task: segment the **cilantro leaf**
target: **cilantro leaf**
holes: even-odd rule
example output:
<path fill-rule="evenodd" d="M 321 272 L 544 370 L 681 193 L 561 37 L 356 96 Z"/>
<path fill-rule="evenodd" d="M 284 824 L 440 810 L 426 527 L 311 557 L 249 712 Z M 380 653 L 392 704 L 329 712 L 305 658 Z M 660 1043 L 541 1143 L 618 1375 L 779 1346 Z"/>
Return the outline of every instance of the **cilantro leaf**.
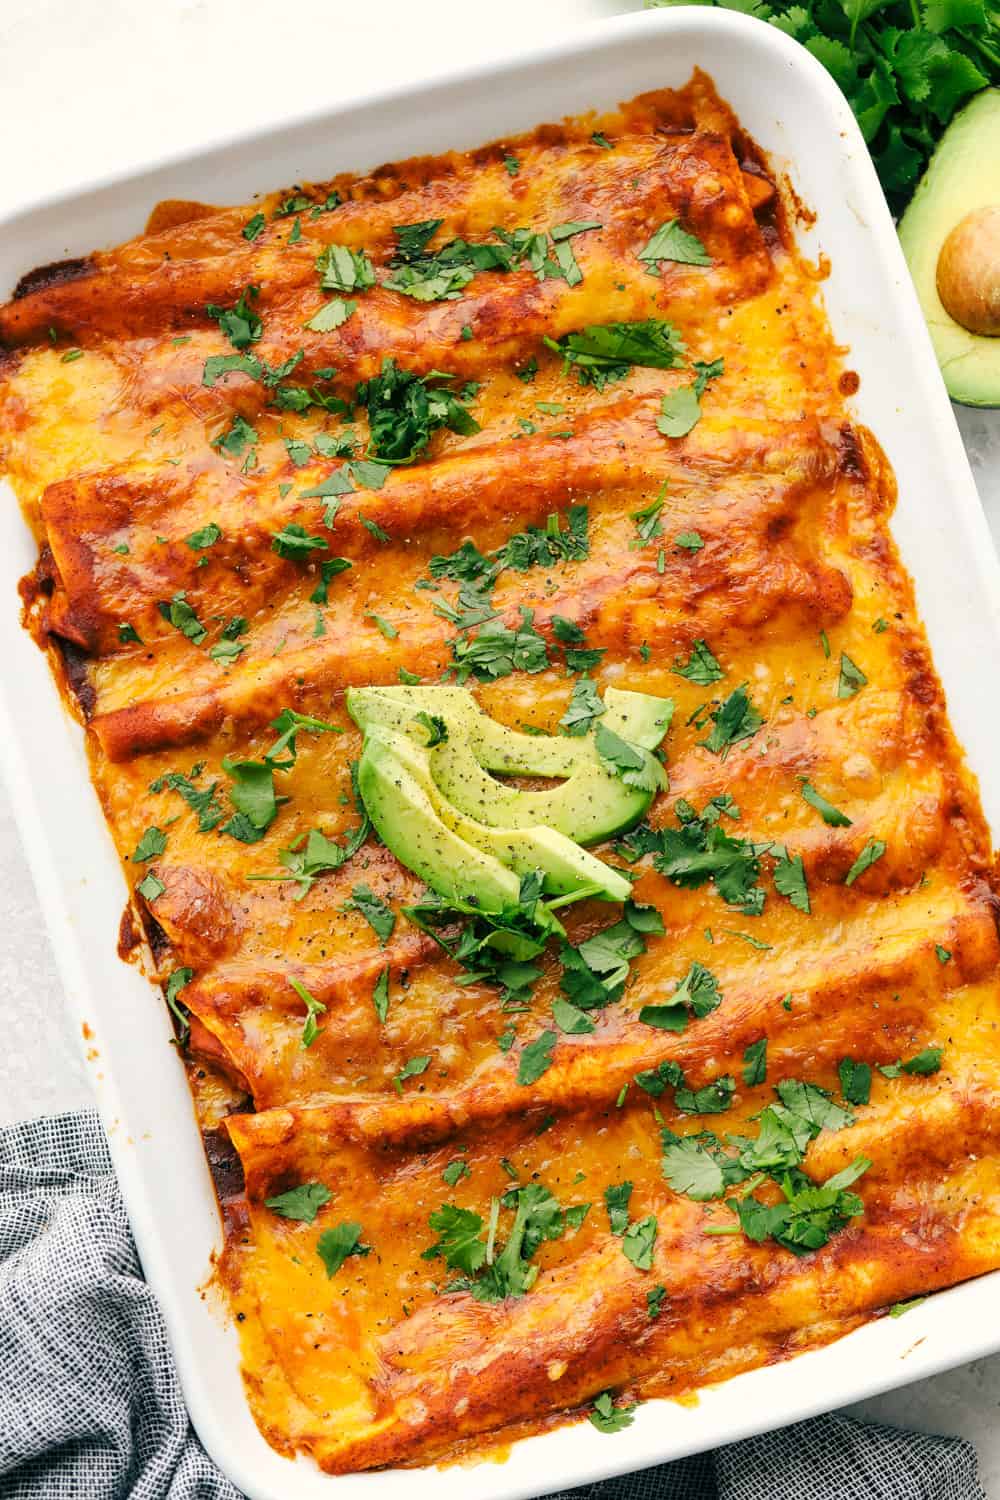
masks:
<path fill-rule="evenodd" d="M 659 1029 L 680 1032 L 684 1030 L 690 1017 L 702 1018 L 717 1008 L 723 1000 L 715 974 L 695 960 L 675 988 L 668 1004 L 642 1006 L 639 1013 L 639 1021 Z"/>
<path fill-rule="evenodd" d="M 303 325 L 305 329 L 315 332 L 324 333 L 333 331 L 344 323 L 354 314 L 358 305 L 356 301 L 349 301 L 339 298 L 334 298 L 327 302 Z"/>
<path fill-rule="evenodd" d="M 703 539 L 697 531 L 679 532 L 674 538 L 674 545 L 682 549 L 694 553 L 702 549 L 705 545 Z"/>
<path fill-rule="evenodd" d="M 398 1095 L 403 1093 L 402 1084 L 410 1078 L 422 1075 L 427 1069 L 431 1060 L 430 1055 L 422 1055 L 408 1059 L 399 1072 L 392 1078 L 393 1085 Z"/>
<path fill-rule="evenodd" d="M 886 850 L 886 845 L 882 840 L 870 839 L 856 859 L 845 877 L 845 885 L 851 885 L 866 871 L 883 856 Z"/>
<path fill-rule="evenodd" d="M 564 359 L 564 369 L 576 368 L 579 382 L 602 390 L 609 381 L 623 378 L 634 365 L 668 370 L 683 364 L 685 345 L 673 324 L 653 318 L 642 321 L 589 325 L 558 340 L 545 337 L 544 344 Z"/>
<path fill-rule="evenodd" d="M 314 1222 L 318 1212 L 333 1196 L 329 1189 L 317 1182 L 306 1182 L 273 1197 L 264 1200 L 266 1206 L 279 1215 L 288 1219 L 310 1223 Z"/>
<path fill-rule="evenodd" d="M 194 970 L 190 967 L 186 966 L 175 969 L 168 977 L 164 985 L 164 997 L 176 1023 L 177 1039 L 180 1046 L 185 1047 L 189 1038 L 190 1028 L 189 1012 L 180 1003 L 178 999 L 179 994 L 190 982 L 194 976 Z"/>
<path fill-rule="evenodd" d="M 733 691 L 710 715 L 714 726 L 707 737 L 698 743 L 724 759 L 732 745 L 754 736 L 763 725 L 765 721 L 753 706 L 746 692 L 745 682 Z"/>
<path fill-rule="evenodd" d="M 592 679 L 585 676 L 578 679 L 574 685 L 570 700 L 566 710 L 559 722 L 559 726 L 568 736 L 579 737 L 585 735 L 599 717 L 605 713 L 606 707 Z"/>
<path fill-rule="evenodd" d="M 316 268 L 320 275 L 322 289 L 344 292 L 367 289 L 375 285 L 375 273 L 371 262 L 365 251 L 355 251 L 342 245 L 331 243 L 326 245 L 316 260 Z"/>
<path fill-rule="evenodd" d="M 805 914 L 810 914 L 811 906 L 802 855 L 789 856 L 783 846 L 777 846 L 771 851 L 779 855 L 773 873 L 775 889 L 789 900 L 792 906 Z"/>
<path fill-rule="evenodd" d="M 616 1405 L 611 1392 L 603 1392 L 595 1398 L 593 1405 L 588 1413 L 588 1417 L 593 1426 L 602 1433 L 610 1434 L 623 1430 L 632 1425 L 634 1419 L 633 1414 L 639 1403 Z"/>
<path fill-rule="evenodd" d="M 837 697 L 843 699 L 853 697 L 860 689 L 868 683 L 868 679 L 862 671 L 846 653 L 842 653 L 840 659 L 840 667 L 837 691 Z"/>
<path fill-rule="evenodd" d="M 449 1267 L 472 1275 L 485 1263 L 486 1245 L 480 1237 L 484 1222 L 480 1215 L 452 1204 L 445 1204 L 429 1215 L 429 1224 L 438 1236 L 437 1242 L 422 1253 L 424 1260 L 442 1256 Z"/>
<path fill-rule="evenodd" d="M 655 1216 L 650 1215 L 629 1225 L 623 1236 L 622 1249 L 626 1258 L 640 1270 L 651 1270 L 653 1263 L 653 1250 L 658 1230 L 658 1224 Z"/>
<path fill-rule="evenodd" d="M 716 1156 L 697 1135 L 665 1140 L 661 1164 L 664 1177 L 674 1191 L 701 1202 L 722 1198 L 725 1188 L 725 1180 L 722 1168 Z"/>
<path fill-rule="evenodd" d="M 423 378 L 396 365 L 388 356 L 383 362 L 380 374 L 356 386 L 355 403 L 367 408 L 370 428 L 370 455 L 388 464 L 408 464 L 414 461 L 427 446 L 433 433 L 443 426 L 462 435 L 469 435 L 479 431 L 479 426 L 461 400 L 445 388 L 452 376 L 436 371 Z"/>
<path fill-rule="evenodd" d="M 152 826 L 145 830 L 138 843 L 131 857 L 132 861 L 136 863 L 143 863 L 164 854 L 167 844 L 167 836 L 158 827 Z"/>
<path fill-rule="evenodd" d="M 317 1017 L 325 1013 L 327 1006 L 322 1002 L 318 1001 L 298 979 L 290 976 L 289 983 L 306 1007 L 306 1016 L 300 1039 L 300 1047 L 303 1051 L 312 1045 L 319 1033 Z"/>
<path fill-rule="evenodd" d="M 556 1032 L 546 1029 L 532 1042 L 523 1047 L 520 1054 L 517 1078 L 518 1085 L 527 1086 L 533 1084 L 547 1071 L 553 1062 L 552 1054 L 557 1039 Z"/>
<path fill-rule="evenodd" d="M 389 1004 L 389 989 L 390 969 L 388 963 L 381 971 L 374 983 L 372 997 L 374 1010 L 380 1023 L 384 1024 L 388 1016 Z"/>
<path fill-rule="evenodd" d="M 632 1181 L 625 1181 L 618 1184 L 614 1184 L 605 1189 L 604 1196 L 611 1232 L 618 1236 L 624 1235 L 629 1224 L 629 1204 L 633 1188 Z"/>
<path fill-rule="evenodd" d="M 206 308 L 207 315 L 217 321 L 221 332 L 225 335 L 236 349 L 241 350 L 260 340 L 263 330 L 262 322 L 250 305 L 259 295 L 259 287 L 249 286 L 242 292 L 234 308 L 226 309 L 210 304 Z"/>
<path fill-rule="evenodd" d="M 712 264 L 712 260 L 701 241 L 694 235 L 682 229 L 677 219 L 665 222 L 657 229 L 644 247 L 638 253 L 638 258 L 654 266 L 665 260 L 692 265 L 707 266 Z"/>
<path fill-rule="evenodd" d="M 766 1080 L 767 1072 L 767 1037 L 747 1046 L 743 1055 L 743 1081 L 749 1087 L 757 1086 Z"/>
<path fill-rule="evenodd" d="M 699 638 L 693 642 L 689 657 L 686 663 L 675 663 L 673 670 L 675 675 L 680 675 L 700 686 L 706 686 L 722 679 L 725 674 L 718 661 L 703 639 Z"/>
<path fill-rule="evenodd" d="M 301 523 L 287 523 L 281 531 L 273 534 L 271 548 L 276 554 L 285 559 L 296 561 L 307 561 L 313 552 L 319 550 L 328 550 L 328 543 L 323 537 L 309 535 Z"/>
<path fill-rule="evenodd" d="M 383 945 L 391 937 L 396 921 L 396 915 L 388 905 L 372 892 L 367 883 L 353 886 L 351 899 L 345 904 L 345 909 L 357 911 L 370 925 Z"/>
<path fill-rule="evenodd" d="M 649 753 L 636 748 L 598 721 L 595 728 L 595 744 L 600 758 L 625 785 L 645 791 L 653 791 L 663 784 L 657 765 Z"/>
<path fill-rule="evenodd" d="M 213 521 L 187 535 L 184 540 L 187 546 L 193 550 L 199 550 L 209 548 L 222 539 L 222 532 L 219 526 Z"/>
<path fill-rule="evenodd" d="M 199 619 L 193 607 L 187 602 L 186 591 L 181 590 L 176 592 L 170 601 L 160 601 L 157 606 L 162 617 L 195 645 L 201 645 L 207 634 L 207 630 Z"/>
<path fill-rule="evenodd" d="M 372 1247 L 361 1244 L 362 1229 L 360 1223 L 352 1221 L 345 1221 L 321 1233 L 316 1246 L 317 1252 L 325 1267 L 328 1278 L 332 1278 L 343 1265 L 347 1259 L 353 1256 L 363 1257 L 370 1253 Z"/>
<path fill-rule="evenodd" d="M 724 1112 L 730 1108 L 735 1090 L 735 1080 L 729 1075 L 725 1075 L 696 1090 L 685 1087 L 678 1088 L 675 1092 L 674 1100 L 676 1108 L 686 1113 L 699 1115 Z"/>
<path fill-rule="evenodd" d="M 866 1105 L 870 1099 L 872 1072 L 871 1065 L 845 1056 L 838 1065 L 838 1074 L 842 1096 L 850 1105 Z"/>
<path fill-rule="evenodd" d="M 845 814 L 835 807 L 806 780 L 801 782 L 801 795 L 805 801 L 819 812 L 823 820 L 828 826 L 837 827 L 845 827 L 852 826 L 852 820 Z"/>

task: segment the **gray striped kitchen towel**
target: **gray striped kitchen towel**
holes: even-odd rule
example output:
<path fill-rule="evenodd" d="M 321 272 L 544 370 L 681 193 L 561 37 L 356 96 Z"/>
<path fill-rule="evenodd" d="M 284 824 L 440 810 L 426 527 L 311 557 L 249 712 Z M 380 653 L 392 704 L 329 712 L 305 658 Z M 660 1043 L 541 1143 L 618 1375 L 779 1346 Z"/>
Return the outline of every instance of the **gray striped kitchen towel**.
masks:
<path fill-rule="evenodd" d="M 5 1500 L 241 1500 L 240 1494 L 207 1457 L 190 1425 L 157 1303 L 144 1282 L 97 1114 L 89 1112 L 49 1117 L 0 1129 L 0 1496 Z M 694 1458 L 572 1491 L 573 1500 L 983 1500 L 973 1449 L 964 1442 L 897 1431 L 833 1414 Z"/>

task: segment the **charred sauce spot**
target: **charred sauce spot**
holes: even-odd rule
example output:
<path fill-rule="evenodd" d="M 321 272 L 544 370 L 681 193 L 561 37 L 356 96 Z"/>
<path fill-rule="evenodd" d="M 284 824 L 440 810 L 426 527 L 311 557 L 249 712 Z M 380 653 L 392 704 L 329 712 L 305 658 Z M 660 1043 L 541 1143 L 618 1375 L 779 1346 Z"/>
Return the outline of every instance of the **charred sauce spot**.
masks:
<path fill-rule="evenodd" d="M 171 943 L 166 933 L 147 906 L 143 902 L 139 910 L 139 915 L 149 947 L 154 959 L 158 964 L 163 957 L 171 951 Z"/>
<path fill-rule="evenodd" d="M 840 427 L 837 443 L 839 471 L 846 477 L 864 481 L 868 479 L 868 470 L 864 455 L 856 429 L 850 423 L 845 423 Z"/>
<path fill-rule="evenodd" d="M 95 710 L 97 701 L 96 692 L 89 674 L 89 656 L 76 644 L 63 637 L 52 633 L 50 638 L 62 660 L 67 686 L 75 699 L 86 721 L 90 720 Z"/>
<path fill-rule="evenodd" d="M 144 940 L 144 934 L 136 919 L 132 906 L 128 903 L 123 911 L 119 927 L 119 933 L 117 949 L 120 960 L 127 962 L 132 961 L 133 956 Z"/>
<path fill-rule="evenodd" d="M 217 1197 L 224 1215 L 228 1219 L 227 1207 L 233 1200 L 240 1199 L 245 1191 L 245 1180 L 241 1161 L 225 1129 L 208 1129 L 202 1131 L 204 1147 Z"/>
<path fill-rule="evenodd" d="M 854 371 L 848 370 L 841 373 L 838 382 L 838 388 L 841 394 L 845 396 L 851 396 L 857 393 L 861 385 L 860 376 Z"/>
<path fill-rule="evenodd" d="M 93 273 L 95 266 L 92 257 L 78 257 L 50 263 L 36 268 L 21 277 L 15 287 L 12 300 L 17 301 L 36 293 L 73 281 L 81 279 Z"/>

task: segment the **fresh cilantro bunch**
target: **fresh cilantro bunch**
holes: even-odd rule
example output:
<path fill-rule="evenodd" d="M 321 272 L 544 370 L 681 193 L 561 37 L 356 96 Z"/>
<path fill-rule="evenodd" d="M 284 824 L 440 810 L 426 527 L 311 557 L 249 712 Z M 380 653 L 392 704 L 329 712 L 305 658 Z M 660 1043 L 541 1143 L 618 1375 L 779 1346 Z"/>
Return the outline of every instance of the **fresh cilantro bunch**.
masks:
<path fill-rule="evenodd" d="M 898 213 L 905 205 L 936 144 L 957 108 L 971 95 L 986 86 L 1000 84 L 1000 11 L 985 0 L 807 0 L 802 5 L 783 0 L 694 0 L 744 12 L 771 23 L 804 45 L 825 67 L 843 91 L 856 116 L 891 207 Z M 692 0 L 646 0 L 647 9 Z"/>

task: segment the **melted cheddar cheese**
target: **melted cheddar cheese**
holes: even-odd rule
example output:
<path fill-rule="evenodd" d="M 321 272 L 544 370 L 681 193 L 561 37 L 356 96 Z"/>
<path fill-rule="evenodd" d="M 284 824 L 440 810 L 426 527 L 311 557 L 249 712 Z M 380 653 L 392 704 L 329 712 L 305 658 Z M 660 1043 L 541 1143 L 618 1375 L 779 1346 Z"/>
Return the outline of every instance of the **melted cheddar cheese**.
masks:
<path fill-rule="evenodd" d="M 248 1400 L 269 1442 L 336 1471 L 432 1461 L 576 1414 L 597 1397 L 672 1396 L 834 1338 L 891 1304 L 1000 1266 L 997 930 L 990 841 L 891 536 L 893 474 L 844 401 L 857 385 L 827 326 L 815 272 L 797 253 L 766 163 L 700 74 L 686 88 L 476 151 L 404 163 L 229 209 L 164 204 L 137 240 L 28 277 L 0 313 L 0 457 L 41 547 L 24 612 L 87 733 L 94 781 L 133 889 L 122 949 L 147 947 L 188 1033 L 185 1056 L 226 1214 L 220 1275 L 239 1320 Z M 556 732 L 578 675 L 565 668 L 566 621 L 583 637 L 595 682 L 674 698 L 668 776 L 633 864 L 635 903 L 662 915 L 631 957 L 626 985 L 576 1033 L 553 1024 L 564 966 L 551 946 L 525 999 L 468 972 L 399 909 L 420 899 L 421 884 L 370 835 L 341 866 L 297 884 L 280 859 L 314 828 L 342 845 L 359 823 L 350 774 L 361 740 L 342 703 L 348 685 L 438 680 L 479 627 L 455 625 L 457 583 L 429 567 L 470 539 L 482 554 L 586 506 L 586 555 L 503 570 L 490 592 L 500 623 L 538 633 L 550 665 L 476 682 L 480 703 L 501 722 Z M 819 1184 L 863 1157 L 858 1211 L 807 1254 L 746 1233 L 721 1195 L 699 1200 L 663 1171 L 665 1143 L 705 1131 L 752 1138 L 757 1116 L 789 1081 L 807 1081 L 847 1115 L 807 1139 L 803 1169 Z M 385 286 L 401 226 L 441 220 L 435 244 L 566 225 L 580 276 L 482 269 L 452 298 L 425 302 Z M 353 393 L 389 360 L 423 377 L 447 371 L 479 430 L 439 430 L 412 464 L 349 479 L 345 426 L 363 454 L 368 422 Z M 518 1186 L 544 1186 L 563 1215 L 531 1251 L 528 1289 L 487 1301 L 438 1254 L 429 1220 L 448 1203 L 509 1236 Z M 655 866 L 655 837 L 725 798 L 714 814 L 727 836 L 755 846 L 763 910 L 726 900 L 715 882 L 673 881 Z M 670 322 L 688 351 L 676 369 L 633 367 L 586 385 L 545 342 L 598 323 Z M 336 726 L 299 733 L 290 764 L 274 773 L 278 813 L 248 841 L 229 830 L 233 764 L 263 761 L 284 708 Z M 376 282 L 340 294 L 356 306 L 329 332 L 308 327 L 335 293 L 321 288 L 316 261 L 333 244 L 368 256 Z M 642 1007 L 666 1004 L 694 963 L 710 971 L 722 1002 L 678 1031 L 647 1024 Z M 663 401 L 717 359 L 695 426 L 678 438 L 662 431 Z M 656 1221 L 648 1254 L 627 1256 L 603 1195 L 628 1182 L 627 1222 Z M 699 242 L 707 265 L 638 255 L 670 220 Z M 724 704 L 742 687 L 755 719 L 745 736 L 717 749 L 705 744 Z M 561 911 L 574 948 L 622 914 L 592 901 Z M 218 315 L 243 299 L 260 328 L 241 352 Z M 868 1102 L 845 1102 L 844 1058 L 872 1070 Z M 267 1205 L 304 1184 L 316 1184 L 312 1219 Z M 396 915 L 379 937 L 358 907 L 359 885 Z M 681 670 L 704 641 L 721 672 L 701 685 Z M 206 361 L 243 352 L 261 363 L 207 382 Z M 706 1088 L 723 1078 L 724 1113 L 699 1114 Z M 679 1066 L 689 1096 L 648 1084 Z M 291 525 L 313 541 L 290 552 L 273 543 Z M 275 404 L 282 385 L 307 392 L 300 411 Z M 344 1232 L 338 1265 L 317 1245 Z"/>

